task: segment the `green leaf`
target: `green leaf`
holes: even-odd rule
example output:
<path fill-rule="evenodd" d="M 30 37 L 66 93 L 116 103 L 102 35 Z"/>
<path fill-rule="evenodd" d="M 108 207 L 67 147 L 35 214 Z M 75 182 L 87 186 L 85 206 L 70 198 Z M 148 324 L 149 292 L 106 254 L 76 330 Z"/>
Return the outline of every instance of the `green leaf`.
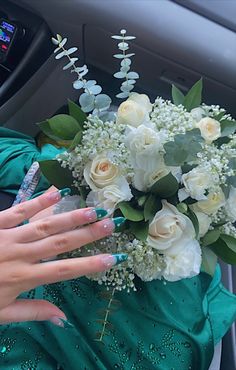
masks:
<path fill-rule="evenodd" d="M 146 194 L 142 195 L 138 197 L 137 198 L 138 205 L 141 207 L 143 207 L 148 197 L 148 196 L 149 195 Z"/>
<path fill-rule="evenodd" d="M 82 136 L 82 131 L 79 131 L 74 138 L 71 144 L 71 145 L 68 150 L 71 151 L 78 145 L 81 144 Z"/>
<path fill-rule="evenodd" d="M 155 196 L 154 194 L 150 194 L 144 206 L 144 217 L 145 221 L 151 221 L 155 215 L 157 211 L 161 209 L 162 206 L 161 203 L 160 199 Z"/>
<path fill-rule="evenodd" d="M 173 103 L 177 106 L 181 104 L 183 105 L 184 100 L 185 96 L 184 95 L 176 86 L 172 84 L 172 99 Z"/>
<path fill-rule="evenodd" d="M 236 176 L 229 176 L 227 179 L 227 184 L 230 185 L 231 185 L 236 188 Z"/>
<path fill-rule="evenodd" d="M 160 179 L 150 188 L 151 193 L 159 194 L 158 195 L 163 198 L 167 198 L 173 196 L 178 190 L 178 186 L 179 188 L 178 182 L 171 172 L 169 174 Z"/>
<path fill-rule="evenodd" d="M 136 209 L 131 206 L 129 202 L 120 202 L 118 205 L 118 207 L 121 211 L 124 217 L 128 220 L 138 222 L 136 221 L 140 221 L 144 219 L 143 211 Z"/>
<path fill-rule="evenodd" d="M 216 266 L 217 262 L 217 257 L 215 253 L 210 249 L 208 247 L 204 247 L 203 249 L 202 247 L 202 267 L 205 272 L 212 276 L 214 276 Z"/>
<path fill-rule="evenodd" d="M 61 138 L 53 133 L 53 132 L 48 122 L 49 121 L 43 121 L 39 123 L 37 123 L 37 124 L 42 132 L 47 136 L 52 139 L 56 141 L 61 141 Z"/>
<path fill-rule="evenodd" d="M 199 224 L 198 219 L 195 213 L 189 208 L 188 207 L 188 211 L 186 215 L 189 217 L 194 227 L 196 235 L 197 240 L 198 239 L 199 233 Z"/>
<path fill-rule="evenodd" d="M 201 243 L 203 247 L 205 247 L 212 244 L 217 241 L 220 236 L 220 230 L 218 229 L 214 229 L 209 231 L 204 235 L 202 239 L 202 243 Z"/>
<path fill-rule="evenodd" d="M 68 103 L 69 113 L 73 118 L 77 120 L 81 129 L 82 130 L 85 120 L 86 122 L 87 117 L 86 115 L 78 105 L 69 99 L 68 98 Z"/>
<path fill-rule="evenodd" d="M 185 97 L 184 100 L 183 104 L 187 111 L 190 112 L 192 109 L 197 107 L 200 106 L 202 99 L 202 78 L 194 84 Z"/>
<path fill-rule="evenodd" d="M 47 120 L 52 131 L 55 135 L 64 140 L 72 140 L 80 129 L 80 125 L 79 124 L 74 118 L 69 115 L 65 114 L 58 114 Z"/>
<path fill-rule="evenodd" d="M 235 120 L 231 120 L 225 119 L 220 122 L 221 128 L 221 137 L 226 137 L 232 134 L 236 131 L 236 122 Z"/>
<path fill-rule="evenodd" d="M 148 235 L 149 223 L 147 222 L 142 221 L 140 222 L 130 222 L 130 230 L 133 235 L 138 239 L 144 242 L 146 241 Z"/>
<path fill-rule="evenodd" d="M 47 160 L 43 161 L 39 161 L 40 168 L 43 174 L 47 179 L 48 181 L 59 189 L 63 189 L 64 188 L 69 187 L 73 190 L 71 192 L 75 194 L 79 192 L 72 186 L 74 179 L 71 172 L 68 168 L 62 168 L 60 164 L 57 160 Z"/>
<path fill-rule="evenodd" d="M 193 162 L 197 159 L 197 153 L 201 151 L 202 149 L 201 143 L 203 140 L 199 129 L 195 129 L 188 131 L 184 134 L 178 134 L 174 136 L 174 141 L 168 142 L 164 144 L 165 153 L 164 158 L 165 164 L 168 166 L 182 166 L 186 163 Z"/>
<path fill-rule="evenodd" d="M 223 235 L 223 239 L 222 237 L 222 234 L 216 242 L 209 246 L 213 252 L 225 262 L 229 264 L 231 264 L 236 265 L 236 252 L 232 248 L 232 247 L 236 245 L 236 240 L 232 237 L 227 236 L 229 235 Z M 232 238 L 234 240 L 233 244 L 230 240 L 230 243 L 228 239 L 228 238 Z M 229 247 L 230 244 L 231 248 Z"/>

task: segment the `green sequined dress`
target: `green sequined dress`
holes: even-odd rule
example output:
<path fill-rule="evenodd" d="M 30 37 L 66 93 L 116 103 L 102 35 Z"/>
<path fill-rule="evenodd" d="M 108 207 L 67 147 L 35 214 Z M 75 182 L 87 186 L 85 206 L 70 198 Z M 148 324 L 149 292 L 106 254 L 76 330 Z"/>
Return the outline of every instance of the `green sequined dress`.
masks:
<path fill-rule="evenodd" d="M 73 326 L 68 328 L 61 328 L 47 322 L 36 322 L 18 323 L 0 326 L 0 370 L 100 370 L 121 369 L 128 370 L 208 370 L 213 354 L 215 344 L 220 340 L 236 318 L 236 297 L 227 291 L 221 284 L 220 269 L 218 265 L 214 278 L 204 273 L 193 278 L 171 283 L 156 280 L 146 284 L 137 278 L 136 282 L 137 292 L 115 292 L 115 299 L 120 302 L 119 308 L 111 313 L 109 317 L 110 325 L 107 329 L 102 343 L 95 340 L 96 335 L 101 329 L 101 324 L 97 319 L 101 317 L 101 311 L 107 308 L 108 302 L 100 297 L 105 288 L 85 278 L 39 287 L 23 294 L 23 297 L 49 300 L 62 309 Z M 9 184 L 9 179 L 0 177 L 0 189 L 6 189 Z M 11 183 L 11 189 L 19 187 L 21 180 L 19 175 L 19 183 Z M 3 161 L 4 152 L 1 148 L 1 137 L 0 139 L 0 157 Z M 18 155 L 19 167 L 21 166 L 20 151 Z M 38 152 L 36 148 L 31 147 L 30 151 Z M 10 161 L 6 161 L 9 170 L 11 166 Z"/>

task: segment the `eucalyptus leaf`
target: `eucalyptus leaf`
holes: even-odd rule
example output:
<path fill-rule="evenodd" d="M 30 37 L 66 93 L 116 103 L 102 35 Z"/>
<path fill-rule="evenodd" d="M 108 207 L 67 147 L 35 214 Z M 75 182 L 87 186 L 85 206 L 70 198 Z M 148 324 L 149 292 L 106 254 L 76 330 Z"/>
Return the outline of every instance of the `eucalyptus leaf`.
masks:
<path fill-rule="evenodd" d="M 64 69 L 62 70 L 66 70 L 70 68 L 78 59 L 79 58 L 72 58 L 70 62 L 62 68 Z"/>
<path fill-rule="evenodd" d="M 201 151 L 202 149 L 201 143 L 203 140 L 199 129 L 195 129 L 188 131 L 184 134 L 178 134 L 174 136 L 174 141 L 168 142 L 164 144 L 165 153 L 164 158 L 165 164 L 169 166 L 182 166 L 186 163 L 190 162 L 194 162 L 197 158 L 197 153 Z"/>
<path fill-rule="evenodd" d="M 122 60 L 120 64 L 121 64 L 122 68 L 124 66 L 130 66 L 131 64 L 131 59 L 130 59 L 126 57 L 126 58 Z"/>
<path fill-rule="evenodd" d="M 183 104 L 187 111 L 190 112 L 192 109 L 197 107 L 200 106 L 202 99 L 202 78 L 194 84 L 187 94 L 184 99 Z"/>
<path fill-rule="evenodd" d="M 134 87 L 134 85 L 128 85 L 124 86 L 124 85 L 120 87 L 120 90 L 123 92 L 127 92 L 131 91 Z"/>
<path fill-rule="evenodd" d="M 70 55 L 79 49 L 76 47 L 71 47 L 73 48 L 69 48 L 66 52 L 66 55 Z"/>
<path fill-rule="evenodd" d="M 128 53 L 130 54 L 126 54 L 125 57 L 125 58 L 129 58 L 135 55 L 135 53 Z"/>
<path fill-rule="evenodd" d="M 81 128 L 79 124 L 76 119 L 75 119 L 69 115 L 63 114 L 58 114 L 60 115 L 56 115 L 51 118 L 47 120 L 51 129 L 54 134 L 64 140 L 71 140 L 76 136 L 77 132 L 81 130 Z"/>
<path fill-rule="evenodd" d="M 117 207 L 120 209 L 124 217 L 128 220 L 138 222 L 136 221 L 140 221 L 144 219 L 143 211 L 141 210 L 135 209 L 135 208 L 131 206 L 129 202 L 120 202 Z"/>
<path fill-rule="evenodd" d="M 128 92 L 122 92 L 118 94 L 115 96 L 118 98 L 126 98 L 130 95 L 129 94 Z"/>
<path fill-rule="evenodd" d="M 131 79 L 138 79 L 139 78 L 139 74 L 135 72 L 129 72 L 127 75 L 128 78 Z"/>
<path fill-rule="evenodd" d="M 56 34 L 57 39 L 60 43 L 62 40 L 62 36 L 60 34 Z"/>
<path fill-rule="evenodd" d="M 171 172 L 170 173 L 160 179 L 151 187 L 150 192 L 156 194 L 162 198 L 167 198 L 172 196 L 177 193 L 179 187 L 178 182 Z"/>
<path fill-rule="evenodd" d="M 232 134 L 236 131 L 236 122 L 235 120 L 231 120 L 225 119 L 220 122 L 221 128 L 221 137 L 226 137 Z"/>
<path fill-rule="evenodd" d="M 66 51 L 63 51 L 61 52 L 55 56 L 55 60 L 56 58 L 57 60 L 62 58 L 62 57 L 66 55 Z"/>
<path fill-rule="evenodd" d="M 64 39 L 60 41 L 59 45 L 62 49 L 63 48 L 67 41 L 67 38 L 64 38 Z"/>
<path fill-rule="evenodd" d="M 84 112 L 88 112 L 94 109 L 95 105 L 95 96 L 87 93 L 82 93 L 79 99 L 79 102 Z"/>
<path fill-rule="evenodd" d="M 150 223 L 142 221 L 140 222 L 130 222 L 129 225 L 130 231 L 137 239 L 142 241 L 145 242 L 147 238 L 148 234 L 149 224 Z"/>
<path fill-rule="evenodd" d="M 73 85 L 74 89 L 80 89 L 84 87 L 84 82 L 80 80 L 77 80 L 73 82 Z"/>
<path fill-rule="evenodd" d="M 100 109 L 107 109 L 109 108 L 111 103 L 111 99 L 108 95 L 104 94 L 100 94 L 96 96 L 95 101 L 95 108 Z"/>
<path fill-rule="evenodd" d="M 70 100 L 68 100 L 68 102 L 69 114 L 75 119 L 76 119 L 79 125 L 81 130 L 82 130 L 85 120 L 86 122 L 87 117 L 85 113 L 82 110 L 77 104 Z"/>
<path fill-rule="evenodd" d="M 202 247 L 202 267 L 205 272 L 212 276 L 214 276 L 216 266 L 217 262 L 217 257 L 215 253 L 209 248 L 208 247 L 204 247 L 203 249 Z"/>
<path fill-rule="evenodd" d="M 114 76 L 116 78 L 121 79 L 125 78 L 126 74 L 126 73 L 120 71 L 120 72 L 115 73 Z"/>
<path fill-rule="evenodd" d="M 181 104 L 183 105 L 185 96 L 184 95 L 176 86 L 172 84 L 172 99 L 173 103 L 177 106 Z"/>
<path fill-rule="evenodd" d="M 123 54 L 114 54 L 113 56 L 118 59 L 124 59 L 125 57 L 125 55 Z"/>
<path fill-rule="evenodd" d="M 136 80 L 128 79 L 130 80 L 127 80 L 123 82 L 122 81 L 122 86 L 131 85 L 135 84 L 136 82 Z"/>
<path fill-rule="evenodd" d="M 96 85 L 97 81 L 96 83 L 96 80 L 88 80 L 90 81 L 86 81 L 84 85 L 86 88 L 89 88 L 95 85 Z"/>
<path fill-rule="evenodd" d="M 128 66 L 125 66 L 121 67 L 120 72 L 125 74 L 126 76 L 126 73 L 130 70 L 130 66 L 126 65 Z"/>
<path fill-rule="evenodd" d="M 101 90 L 102 92 L 102 87 L 99 85 L 94 85 L 89 88 L 90 93 L 94 94 L 95 95 L 100 94 Z"/>
<path fill-rule="evenodd" d="M 60 44 L 59 43 L 59 42 L 56 38 L 52 37 L 51 39 L 53 44 L 56 45 Z M 58 50 L 60 49 L 59 47 Z M 56 50 L 57 50 L 57 49 L 56 48 Z"/>

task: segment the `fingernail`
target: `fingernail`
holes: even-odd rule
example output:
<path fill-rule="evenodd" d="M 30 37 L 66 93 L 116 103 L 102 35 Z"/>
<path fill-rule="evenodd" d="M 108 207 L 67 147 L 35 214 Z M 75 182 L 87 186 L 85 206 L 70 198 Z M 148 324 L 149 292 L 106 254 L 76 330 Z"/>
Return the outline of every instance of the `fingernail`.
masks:
<path fill-rule="evenodd" d="M 105 255 L 101 257 L 102 261 L 107 268 L 109 268 L 115 265 L 117 265 L 127 260 L 128 256 L 126 253 L 121 253 L 119 254 Z"/>
<path fill-rule="evenodd" d="M 62 198 L 71 194 L 71 189 L 69 188 L 65 188 L 60 190 L 59 191 L 59 192 L 61 196 L 61 198 Z"/>
<path fill-rule="evenodd" d="M 99 220 L 103 218 L 108 215 L 108 213 L 105 209 L 101 208 L 95 208 L 94 211 L 96 212 L 97 220 Z"/>
<path fill-rule="evenodd" d="M 55 325 L 60 327 L 67 328 L 74 328 L 74 325 L 72 324 L 67 320 L 60 317 L 57 317 L 55 316 L 51 318 L 50 319 L 49 321 Z"/>
<path fill-rule="evenodd" d="M 51 192 L 47 194 L 48 198 L 53 201 L 58 201 L 62 198 L 71 194 L 71 189 L 69 188 L 65 188 L 55 192 Z"/>
<path fill-rule="evenodd" d="M 113 218 L 112 220 L 115 226 L 115 230 L 114 230 L 115 232 L 119 231 L 119 228 L 125 223 L 126 219 L 123 217 L 115 217 L 117 218 Z"/>
<path fill-rule="evenodd" d="M 94 209 L 90 209 L 85 211 L 85 218 L 86 218 L 88 222 L 94 222 L 102 219 L 108 214 L 106 210 L 101 208 L 96 208 Z"/>

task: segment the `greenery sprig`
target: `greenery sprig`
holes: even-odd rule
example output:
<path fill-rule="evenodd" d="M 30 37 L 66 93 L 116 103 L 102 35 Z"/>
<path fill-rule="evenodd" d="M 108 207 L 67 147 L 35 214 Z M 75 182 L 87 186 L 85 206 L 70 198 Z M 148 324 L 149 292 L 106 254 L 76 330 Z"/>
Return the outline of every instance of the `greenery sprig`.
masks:
<path fill-rule="evenodd" d="M 52 41 L 57 47 L 54 51 L 55 55 L 56 53 L 55 59 L 60 59 L 66 57 L 69 61 L 63 68 L 63 70 L 71 69 L 71 72 L 77 74 L 77 79 L 73 83 L 73 87 L 77 90 L 82 89 L 85 91 L 80 95 L 79 102 L 82 109 L 85 113 L 92 112 L 97 115 L 109 109 L 111 102 L 111 98 L 105 94 L 101 94 L 102 90 L 101 86 L 97 84 L 96 80 L 87 80 L 83 77 L 88 73 L 88 68 L 86 64 L 82 65 L 84 66 L 77 67 L 75 63 L 80 59 L 77 57 L 71 57 L 71 55 L 79 49 L 76 47 L 72 47 L 68 49 L 64 48 L 68 38 L 62 38 L 62 35 L 57 34 L 56 38 L 52 37 Z"/>
<path fill-rule="evenodd" d="M 113 77 L 120 79 L 124 79 L 126 80 L 122 83 L 120 88 L 121 92 L 121 93 L 117 94 L 116 97 L 121 98 L 127 98 L 130 94 L 131 90 L 133 90 L 134 86 L 134 85 L 139 77 L 138 73 L 131 71 L 130 72 L 131 60 L 130 58 L 135 55 L 134 53 L 130 53 L 126 54 L 126 52 L 129 48 L 129 45 L 127 41 L 129 41 L 134 39 L 137 37 L 131 36 L 126 36 L 126 31 L 127 30 L 123 29 L 120 31 L 120 35 L 115 35 L 111 37 L 119 41 L 118 45 L 118 49 L 122 52 L 120 53 L 112 55 L 117 59 L 121 59 L 120 66 L 120 71 L 115 73 Z"/>

